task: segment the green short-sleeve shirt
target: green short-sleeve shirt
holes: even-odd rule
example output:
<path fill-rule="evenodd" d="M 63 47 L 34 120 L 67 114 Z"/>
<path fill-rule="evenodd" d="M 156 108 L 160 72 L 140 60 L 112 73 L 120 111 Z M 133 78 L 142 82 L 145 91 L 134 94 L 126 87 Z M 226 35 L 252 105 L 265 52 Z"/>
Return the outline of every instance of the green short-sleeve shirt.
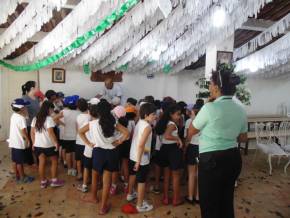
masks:
<path fill-rule="evenodd" d="M 224 150 L 238 146 L 237 145 L 237 138 L 240 133 L 245 133 L 248 131 L 247 124 L 247 116 L 245 111 L 242 107 L 232 100 L 232 96 L 221 96 L 213 102 L 205 104 L 197 115 L 192 124 L 196 129 L 200 130 L 199 147 L 199 152 L 202 153 L 221 150 Z"/>

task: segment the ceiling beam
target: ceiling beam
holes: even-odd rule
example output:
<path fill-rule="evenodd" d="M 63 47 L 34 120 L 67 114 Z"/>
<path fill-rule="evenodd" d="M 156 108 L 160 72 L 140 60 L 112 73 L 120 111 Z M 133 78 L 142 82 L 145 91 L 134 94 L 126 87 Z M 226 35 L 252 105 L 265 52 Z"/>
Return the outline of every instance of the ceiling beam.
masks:
<path fill-rule="evenodd" d="M 38 32 L 35 34 L 33 34 L 35 35 L 26 41 L 37 42 L 38 42 L 44 38 L 48 33 L 49 32 L 44 32 L 40 31 Z M 1 34 L 8 28 L 0 28 L 0 34 Z"/>
<path fill-rule="evenodd" d="M 70 9 L 74 9 L 79 2 L 80 1 L 72 0 L 68 0 L 66 4 L 63 6 L 61 7 L 63 8 Z M 32 0 L 23 0 L 20 2 L 24 3 L 28 3 Z"/>
<path fill-rule="evenodd" d="M 268 20 L 258 19 L 250 18 L 238 29 L 249 30 L 263 32 L 265 30 L 275 23 L 275 22 Z"/>

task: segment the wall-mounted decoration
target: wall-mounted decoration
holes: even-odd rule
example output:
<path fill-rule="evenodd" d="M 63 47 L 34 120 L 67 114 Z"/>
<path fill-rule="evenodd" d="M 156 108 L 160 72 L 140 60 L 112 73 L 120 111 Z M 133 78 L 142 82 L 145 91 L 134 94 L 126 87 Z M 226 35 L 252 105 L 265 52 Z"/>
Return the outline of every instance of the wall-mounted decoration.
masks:
<path fill-rule="evenodd" d="M 65 83 L 65 69 L 59 68 L 53 68 L 52 71 L 52 82 L 55 83 Z"/>
<path fill-rule="evenodd" d="M 217 51 L 217 65 L 220 64 L 231 64 L 233 60 L 233 52 L 221 51 Z"/>
<path fill-rule="evenodd" d="M 99 70 L 100 71 L 92 72 L 91 75 L 91 81 L 96 82 L 103 82 L 108 78 L 112 78 L 113 80 L 113 82 L 122 82 L 123 80 L 122 75 L 123 77 L 123 73 L 121 72 L 112 71 L 107 73 L 103 73 L 103 72 Z"/>

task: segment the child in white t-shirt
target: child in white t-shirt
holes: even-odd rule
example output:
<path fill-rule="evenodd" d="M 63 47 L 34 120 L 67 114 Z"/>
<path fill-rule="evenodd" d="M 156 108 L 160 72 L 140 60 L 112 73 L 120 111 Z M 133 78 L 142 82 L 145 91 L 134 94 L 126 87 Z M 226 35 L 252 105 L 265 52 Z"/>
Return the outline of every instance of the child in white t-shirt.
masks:
<path fill-rule="evenodd" d="M 52 187 L 56 187 L 63 186 L 64 181 L 57 179 L 57 170 L 58 160 L 57 156 L 59 145 L 56 136 L 54 132 L 55 123 L 51 116 L 53 112 L 54 106 L 50 101 L 44 101 L 40 109 L 40 110 L 36 116 L 32 121 L 31 128 L 32 126 L 31 132 L 31 136 L 33 144 L 33 149 L 37 156 L 39 160 L 39 174 L 41 182 L 41 188 L 45 188 L 49 185 Z M 45 176 L 46 160 L 47 158 L 50 158 L 51 162 L 51 178 L 50 182 Z"/>
<path fill-rule="evenodd" d="M 66 108 L 60 112 L 60 113 L 55 119 L 58 121 L 63 118 L 63 122 L 64 124 L 62 145 L 65 150 L 66 154 L 66 161 L 68 169 L 67 174 L 73 176 L 77 176 L 76 164 L 75 157 L 76 142 L 77 132 L 77 121 L 76 123 L 77 116 L 81 113 L 75 109 L 77 109 L 76 105 L 79 98 L 79 96 L 68 96 L 64 98 L 64 103 L 66 107 Z"/>
<path fill-rule="evenodd" d="M 22 99 L 15 99 L 11 105 L 12 109 L 14 112 L 11 117 L 10 122 L 10 128 L 9 141 L 8 139 L 9 144 L 9 148 L 11 148 L 11 156 L 13 164 L 13 168 L 16 178 L 17 183 L 30 183 L 35 179 L 32 177 L 26 176 L 24 172 L 24 165 L 26 162 L 26 149 L 30 147 L 30 142 L 27 130 L 27 124 L 25 118 L 27 114 L 26 104 L 27 106 L 31 103 Z"/>
<path fill-rule="evenodd" d="M 133 201 L 137 196 L 137 203 L 136 208 L 138 212 L 146 212 L 152 210 L 154 207 L 144 200 L 146 180 L 149 170 L 151 152 L 152 130 L 151 126 L 156 119 L 156 110 L 154 104 L 146 103 L 141 106 L 139 111 L 140 119 L 137 124 L 134 131 L 130 152 L 130 157 L 129 170 L 130 172 L 129 187 L 127 198 L 128 201 Z M 136 179 L 138 184 L 138 193 L 134 192 L 134 186 Z"/>

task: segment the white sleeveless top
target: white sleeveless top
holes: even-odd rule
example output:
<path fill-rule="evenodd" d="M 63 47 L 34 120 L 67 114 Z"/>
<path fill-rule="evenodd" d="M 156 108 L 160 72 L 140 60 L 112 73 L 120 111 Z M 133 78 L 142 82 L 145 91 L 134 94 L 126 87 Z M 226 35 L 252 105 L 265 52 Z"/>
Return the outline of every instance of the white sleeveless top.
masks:
<path fill-rule="evenodd" d="M 174 122 L 170 121 L 169 121 L 167 125 L 167 126 L 172 124 L 177 128 L 172 132 L 172 136 L 177 137 L 178 137 L 178 128 L 176 124 Z M 177 141 L 167 140 L 163 137 L 162 138 L 162 144 L 175 144 L 176 142 Z"/>

